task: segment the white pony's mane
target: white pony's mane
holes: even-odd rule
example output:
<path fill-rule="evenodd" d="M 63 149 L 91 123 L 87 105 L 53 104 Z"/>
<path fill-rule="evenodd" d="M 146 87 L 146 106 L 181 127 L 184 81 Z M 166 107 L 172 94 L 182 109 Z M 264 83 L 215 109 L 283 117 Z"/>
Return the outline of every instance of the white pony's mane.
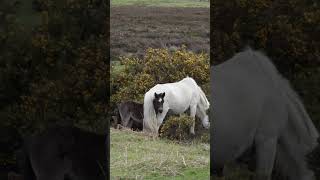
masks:
<path fill-rule="evenodd" d="M 150 132 L 156 132 L 158 131 L 158 127 L 157 124 L 158 124 L 155 111 L 153 106 L 153 102 L 154 94 L 149 91 L 145 94 L 144 101 L 144 112 L 143 127 L 143 131 Z M 146 122 L 145 117 L 149 117 L 151 118 L 147 121 Z"/>

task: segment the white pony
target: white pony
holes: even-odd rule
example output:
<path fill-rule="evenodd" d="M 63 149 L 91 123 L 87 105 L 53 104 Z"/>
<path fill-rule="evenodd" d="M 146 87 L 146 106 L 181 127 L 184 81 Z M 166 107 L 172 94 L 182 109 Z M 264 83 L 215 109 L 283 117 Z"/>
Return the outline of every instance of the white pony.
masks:
<path fill-rule="evenodd" d="M 143 130 L 148 132 L 157 133 L 160 126 L 169 110 L 174 114 L 180 114 L 185 112 L 190 107 L 190 116 L 194 118 L 193 124 L 190 128 L 190 133 L 194 135 L 195 116 L 199 117 L 202 121 L 202 125 L 206 128 L 210 128 L 210 124 L 206 112 L 209 108 L 209 103 L 206 96 L 202 90 L 197 84 L 194 79 L 187 77 L 178 82 L 163 84 L 158 84 L 152 88 L 145 94 L 144 99 L 144 111 Z"/>
<path fill-rule="evenodd" d="M 293 91 L 288 82 L 281 76 L 268 58 L 260 53 L 249 49 L 245 51 L 237 54 L 229 60 L 221 64 L 211 68 L 211 96 L 213 104 L 211 114 L 213 125 L 211 137 L 211 172 L 214 173 L 214 170 L 223 170 L 224 164 L 235 160 L 241 156 L 244 152 L 253 147 L 255 151 L 256 165 L 257 179 L 262 179 L 269 180 L 273 169 L 280 170 L 281 174 L 291 180 L 314 180 L 313 173 L 307 167 L 305 159 L 305 155 L 311 151 L 317 144 L 317 139 L 319 135 L 303 105 L 297 94 Z"/>

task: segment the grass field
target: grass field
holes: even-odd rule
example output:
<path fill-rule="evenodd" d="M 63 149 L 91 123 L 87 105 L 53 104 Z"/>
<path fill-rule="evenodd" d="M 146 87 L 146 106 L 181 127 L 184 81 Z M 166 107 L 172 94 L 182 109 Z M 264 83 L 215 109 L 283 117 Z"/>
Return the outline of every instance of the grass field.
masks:
<path fill-rule="evenodd" d="M 111 152 L 110 154 L 111 160 L 110 165 L 111 179 L 121 179 L 125 178 L 136 179 L 141 179 L 160 180 L 164 179 L 185 180 L 209 180 L 209 160 L 210 154 L 209 144 L 195 142 L 188 144 L 183 144 L 163 139 L 155 138 L 151 137 L 139 132 L 134 132 L 130 130 L 117 130 L 112 128 L 110 129 L 111 135 L 111 144 L 110 148 Z"/>
<path fill-rule="evenodd" d="M 171 7 L 207 7 L 207 9 L 210 5 L 209 0 L 111 0 L 111 5 L 114 6 L 132 5 L 145 6 L 152 6 Z"/>

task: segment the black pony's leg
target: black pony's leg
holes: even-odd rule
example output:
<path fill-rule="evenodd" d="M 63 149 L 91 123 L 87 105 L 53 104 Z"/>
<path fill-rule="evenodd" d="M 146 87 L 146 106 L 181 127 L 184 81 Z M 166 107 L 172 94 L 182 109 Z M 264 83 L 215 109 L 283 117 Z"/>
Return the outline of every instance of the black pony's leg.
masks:
<path fill-rule="evenodd" d="M 134 128 L 134 130 L 138 130 L 142 131 L 143 129 L 143 119 L 140 119 L 136 117 L 133 115 L 131 116 L 133 123 L 132 128 Z"/>
<path fill-rule="evenodd" d="M 110 117 L 112 118 L 112 124 L 109 126 L 113 126 L 116 130 L 117 127 L 118 121 L 119 120 L 118 116 L 114 116 Z"/>
<path fill-rule="evenodd" d="M 127 128 L 131 129 L 133 126 L 133 121 L 130 117 L 128 124 L 127 123 Z"/>

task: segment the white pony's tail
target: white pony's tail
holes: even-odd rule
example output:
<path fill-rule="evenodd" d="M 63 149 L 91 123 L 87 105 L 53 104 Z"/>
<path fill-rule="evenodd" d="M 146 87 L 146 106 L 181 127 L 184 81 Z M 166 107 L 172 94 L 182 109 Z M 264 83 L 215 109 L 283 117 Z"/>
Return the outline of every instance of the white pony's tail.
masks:
<path fill-rule="evenodd" d="M 198 87 L 200 94 L 200 99 L 201 105 L 204 107 L 201 107 L 205 110 L 208 110 L 210 106 L 210 104 L 205 94 L 199 85 Z"/>
<path fill-rule="evenodd" d="M 313 171 L 309 170 L 306 162 L 306 155 L 312 151 L 316 147 L 319 134 L 301 101 L 298 95 L 294 91 L 286 80 L 282 78 L 282 89 L 287 97 L 287 101 L 288 116 L 288 121 L 287 128 L 281 137 L 280 136 L 277 152 L 278 150 L 277 156 L 276 163 L 282 174 L 291 177 L 288 179 L 300 179 L 315 180 Z"/>
<path fill-rule="evenodd" d="M 280 143 L 278 146 L 285 151 L 285 153 L 279 154 L 277 159 L 280 166 L 282 166 L 282 174 L 292 176 L 291 179 L 300 179 L 315 180 L 313 173 L 308 167 L 306 161 L 306 155 L 312 151 L 317 145 L 317 139 L 319 136 L 318 132 L 313 123 L 301 101 L 296 93 L 290 86 L 286 79 L 282 79 L 282 89 L 287 97 L 288 121 L 287 128 L 284 133 L 280 139 Z M 289 163 L 291 167 L 287 169 L 284 169 L 283 166 L 288 166 Z M 294 172 L 299 174 L 292 173 Z"/>
<path fill-rule="evenodd" d="M 287 101 L 288 118 L 287 127 L 280 138 L 279 141 L 276 163 L 281 168 L 282 174 L 291 176 L 290 175 L 297 171 L 301 174 L 296 174 L 295 173 L 296 177 L 301 176 L 300 178 L 305 179 L 312 179 L 312 172 L 309 171 L 306 165 L 305 161 L 306 157 L 304 156 L 317 146 L 317 139 L 319 136 L 318 132 L 308 114 L 302 102 L 296 93 L 291 87 L 288 81 L 283 78 L 272 63 L 271 60 L 262 54 L 248 49 L 246 52 L 259 59 L 258 63 L 259 63 L 265 72 L 265 73 L 269 75 L 271 81 L 274 82 L 275 86 L 281 93 Z M 291 179 L 296 179 L 292 177 Z"/>
<path fill-rule="evenodd" d="M 317 130 L 307 112 L 301 101 L 298 96 L 292 89 L 289 84 L 285 79 L 285 85 L 283 89 L 286 90 L 286 93 L 288 97 L 289 120 L 292 124 L 296 130 L 298 143 L 300 144 L 304 144 L 306 147 L 305 151 L 311 151 L 317 144 L 317 140 L 319 136 L 319 134 Z"/>
<path fill-rule="evenodd" d="M 306 160 L 306 155 L 305 148 L 301 148 L 296 144 L 298 144 L 297 139 L 293 139 L 292 136 L 295 132 L 291 131 L 287 131 L 279 138 L 279 142 L 277 146 L 277 151 L 275 163 L 275 169 L 280 171 L 281 175 L 285 177 L 288 176 L 289 180 L 295 180 L 293 179 L 301 180 L 299 179 L 308 180 L 315 180 L 314 173 L 308 167 Z"/>
<path fill-rule="evenodd" d="M 144 107 L 143 113 L 144 111 L 143 127 L 143 131 L 145 131 L 149 133 L 158 133 L 158 125 L 155 111 L 153 105 L 152 100 L 153 102 L 153 94 L 148 92 L 147 92 L 144 97 L 144 103 L 143 107 Z"/>
<path fill-rule="evenodd" d="M 308 114 L 303 104 L 298 95 L 291 87 L 289 82 L 284 78 L 280 75 L 278 71 L 269 58 L 265 56 L 261 53 L 248 49 L 247 52 L 256 57 L 251 59 L 259 59 L 258 63 L 259 63 L 265 72 L 269 76 L 271 81 L 274 82 L 275 87 L 279 90 L 287 101 L 287 107 L 289 114 L 289 127 L 294 129 L 295 133 L 294 133 L 293 137 L 295 137 L 299 144 L 308 148 L 313 147 L 317 144 L 317 139 L 319 136 L 318 132 Z"/>
<path fill-rule="evenodd" d="M 184 79 L 189 79 L 194 83 L 196 87 L 198 87 L 199 92 L 201 105 L 204 110 L 208 110 L 210 106 L 210 104 L 205 94 L 201 88 L 200 86 L 198 86 L 198 85 L 194 79 L 188 76 Z"/>

